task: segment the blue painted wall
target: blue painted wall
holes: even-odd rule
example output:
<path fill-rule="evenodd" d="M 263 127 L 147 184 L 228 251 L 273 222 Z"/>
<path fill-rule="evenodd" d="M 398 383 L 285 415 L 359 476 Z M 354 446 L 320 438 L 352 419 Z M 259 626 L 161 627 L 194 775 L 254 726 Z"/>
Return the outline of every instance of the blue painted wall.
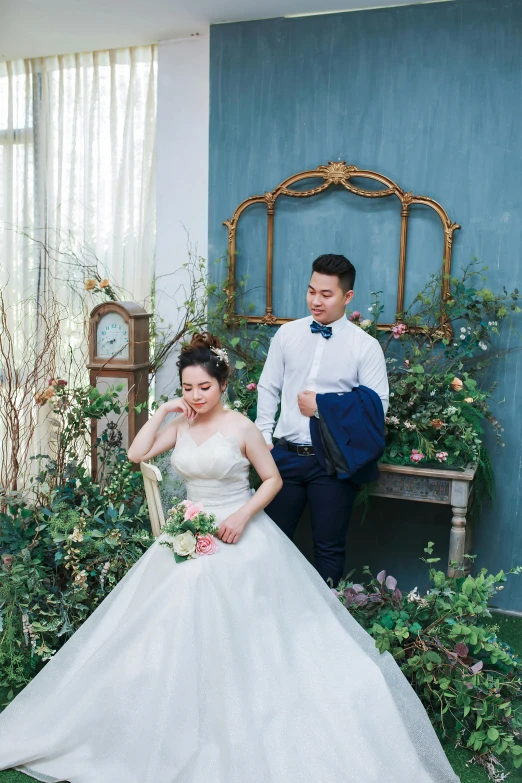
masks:
<path fill-rule="evenodd" d="M 339 159 L 386 174 L 405 189 L 437 199 L 463 228 L 455 238 L 454 268 L 460 268 L 476 256 L 490 266 L 490 284 L 512 288 L 521 283 L 522 185 L 522 4 L 516 0 L 441 3 L 292 19 L 281 19 L 214 26 L 211 30 L 211 90 L 209 254 L 211 263 L 226 251 L 226 231 L 221 224 L 244 198 L 271 189 L 292 173 Z M 338 191 L 311 200 L 288 199 L 276 216 L 275 243 L 275 310 L 283 316 L 306 315 L 304 296 L 311 261 L 321 252 L 344 252 L 358 269 L 355 306 L 365 309 L 370 290 L 382 290 L 390 318 L 394 311 L 399 237 L 399 208 L 392 200 L 369 201 Z M 505 449 L 492 446 L 498 485 L 497 503 L 485 510 L 475 532 L 479 563 L 496 570 L 522 562 L 522 527 L 519 509 L 522 486 L 522 354 L 513 354 L 498 367 L 498 416 L 505 425 Z M 406 588 L 424 582 L 416 560 L 429 536 L 445 556 L 449 521 L 447 510 L 380 499 L 363 525 L 356 514 L 350 528 L 348 566 L 388 567 Z M 440 225 L 435 215 L 421 209 L 412 218 L 408 249 L 407 299 L 422 286 L 430 272 L 439 268 L 441 257 Z M 261 211 L 251 213 L 240 228 L 238 274 L 249 273 L 254 303 L 262 313 L 266 222 Z M 504 608 L 522 610 L 522 582 L 514 576 L 497 601 Z M 210 264 L 216 277 L 224 275 L 224 264 Z M 305 524 L 300 534 L 305 551 L 310 546 Z M 506 333 L 506 345 L 519 339 Z"/>

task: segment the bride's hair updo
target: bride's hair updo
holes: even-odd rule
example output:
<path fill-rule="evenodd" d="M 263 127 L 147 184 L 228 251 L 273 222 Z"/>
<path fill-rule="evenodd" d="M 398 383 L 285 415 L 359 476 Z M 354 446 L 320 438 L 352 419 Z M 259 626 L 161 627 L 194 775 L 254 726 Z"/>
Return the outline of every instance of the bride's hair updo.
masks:
<path fill-rule="evenodd" d="M 190 343 L 183 346 L 177 364 L 179 371 L 180 383 L 182 380 L 182 373 L 185 368 L 192 366 L 202 366 L 210 376 L 216 379 L 221 386 L 227 382 L 230 374 L 230 368 L 226 351 L 223 347 L 221 341 L 215 336 L 208 332 L 204 332 L 193 335 Z"/>

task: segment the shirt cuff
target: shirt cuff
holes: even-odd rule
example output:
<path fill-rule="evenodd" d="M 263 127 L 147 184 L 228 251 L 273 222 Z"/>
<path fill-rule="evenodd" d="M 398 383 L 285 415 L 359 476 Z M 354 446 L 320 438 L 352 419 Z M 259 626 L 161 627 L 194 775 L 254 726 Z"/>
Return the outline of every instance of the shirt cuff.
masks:
<path fill-rule="evenodd" d="M 263 438 L 264 438 L 267 445 L 272 445 L 273 441 L 272 440 L 272 432 L 270 431 L 262 431 Z"/>

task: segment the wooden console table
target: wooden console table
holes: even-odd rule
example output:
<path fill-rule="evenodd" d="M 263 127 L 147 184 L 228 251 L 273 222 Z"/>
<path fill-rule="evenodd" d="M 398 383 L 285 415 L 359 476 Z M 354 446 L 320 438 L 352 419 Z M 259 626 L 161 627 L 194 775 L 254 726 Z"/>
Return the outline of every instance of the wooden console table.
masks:
<path fill-rule="evenodd" d="M 447 566 L 447 576 L 456 576 L 469 573 L 469 562 L 464 563 L 464 556 L 472 551 L 472 526 L 467 524 L 467 513 L 477 466 L 470 466 L 462 471 L 379 464 L 380 477 L 370 493 L 376 496 L 419 501 L 447 505 L 451 505 L 453 514 L 450 535 L 448 564 L 454 561 L 464 566 L 460 569 Z"/>

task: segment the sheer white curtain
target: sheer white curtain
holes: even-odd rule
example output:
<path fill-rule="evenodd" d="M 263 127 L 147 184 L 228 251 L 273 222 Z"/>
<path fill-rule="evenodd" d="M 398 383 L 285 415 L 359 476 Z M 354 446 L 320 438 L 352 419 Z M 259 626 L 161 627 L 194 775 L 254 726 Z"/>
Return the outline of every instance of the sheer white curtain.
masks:
<path fill-rule="evenodd" d="M 57 259 L 64 259 L 67 245 L 94 261 L 121 287 L 141 302 L 149 295 L 154 266 L 155 220 L 155 166 L 157 47 L 147 46 L 42 59 L 0 63 L 0 222 L 2 226 L 1 263 L 3 286 L 9 278 L 9 297 L 11 302 L 62 277 Z M 37 252 L 21 231 L 41 239 L 52 251 L 50 256 Z"/>
<path fill-rule="evenodd" d="M 67 233 L 97 258 L 116 283 L 141 302 L 149 295 L 154 263 L 155 206 L 156 72 L 156 46 L 49 58 L 41 63 L 41 132 L 37 137 L 42 146 L 42 155 L 37 154 L 37 174 L 46 184 L 45 225 L 55 230 L 57 237 Z M 48 241 L 52 246 L 53 237 L 49 235 Z"/>
<path fill-rule="evenodd" d="M 40 349 L 46 333 L 45 314 L 51 300 L 60 304 L 62 343 L 78 366 L 85 366 L 86 334 L 81 327 L 89 310 L 102 298 L 85 293 L 84 281 L 93 272 L 110 278 L 126 297 L 144 303 L 149 296 L 154 273 L 155 225 L 155 173 L 157 46 L 148 46 L 22 61 L 0 62 L 0 292 L 9 306 L 8 321 L 13 340 L 10 349 L 14 355 L 8 361 L 0 355 L 0 392 L 7 396 L 23 392 L 33 364 L 28 356 Z M 19 356 L 21 371 L 6 384 L 7 365 L 15 366 Z M 43 432 L 36 447 L 41 448 L 46 436 Z"/>

